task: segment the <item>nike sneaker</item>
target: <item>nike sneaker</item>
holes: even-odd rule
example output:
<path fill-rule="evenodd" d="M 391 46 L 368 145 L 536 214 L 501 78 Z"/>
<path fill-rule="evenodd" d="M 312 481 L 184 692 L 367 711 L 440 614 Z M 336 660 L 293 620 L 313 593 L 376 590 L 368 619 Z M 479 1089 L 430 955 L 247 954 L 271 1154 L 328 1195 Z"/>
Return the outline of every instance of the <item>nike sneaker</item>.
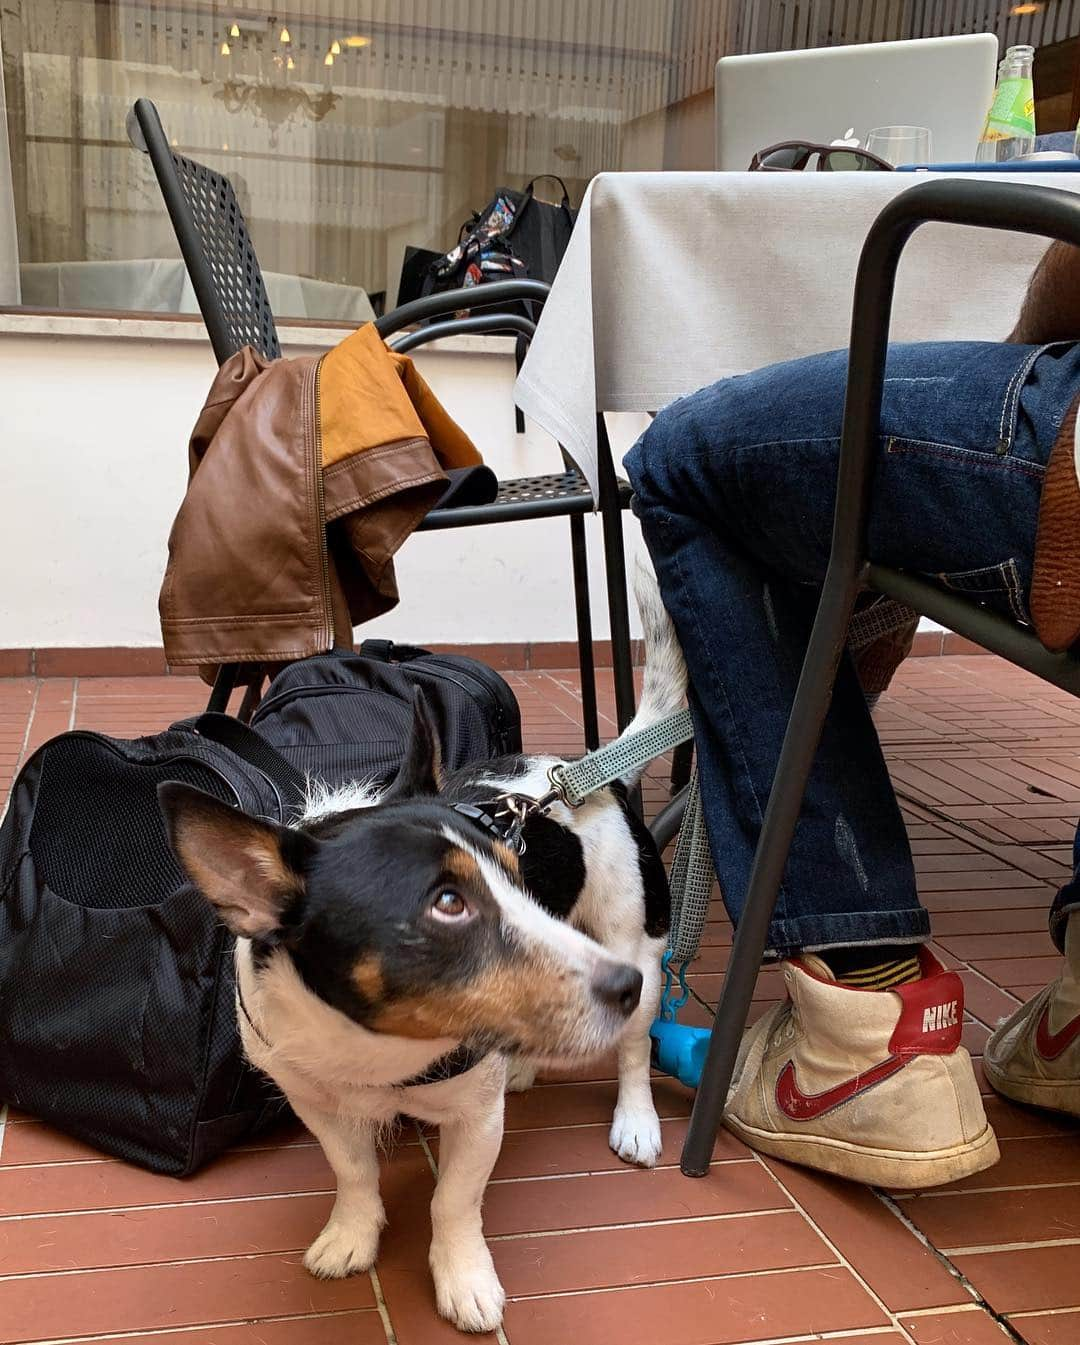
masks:
<path fill-rule="evenodd" d="M 947 1183 L 993 1165 L 999 1157 L 997 1141 L 985 1115 L 970 1056 L 962 1044 L 963 982 L 920 948 L 921 979 L 887 990 L 864 990 L 840 984 L 823 961 L 809 953 L 782 966 L 788 999 L 748 1030 L 742 1042 L 725 1118 L 728 1128 L 760 1153 L 873 1185 L 912 1190 Z"/>
<path fill-rule="evenodd" d="M 1057 980 L 1021 1007 L 991 1035 L 985 1050 L 984 1067 L 987 1078 L 996 1091 L 1015 1101 L 1080 1116 L 1080 919 L 1073 915 L 1066 926 L 1064 969 Z"/>

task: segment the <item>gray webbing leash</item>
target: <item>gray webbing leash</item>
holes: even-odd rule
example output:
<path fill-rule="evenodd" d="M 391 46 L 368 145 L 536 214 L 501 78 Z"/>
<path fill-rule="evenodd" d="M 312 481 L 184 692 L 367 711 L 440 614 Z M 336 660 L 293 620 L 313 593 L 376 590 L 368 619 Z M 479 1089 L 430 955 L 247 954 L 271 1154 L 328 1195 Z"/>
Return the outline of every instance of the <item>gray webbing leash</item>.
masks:
<path fill-rule="evenodd" d="M 539 808 L 547 809 L 557 800 L 574 809 L 593 793 L 693 737 L 693 728 L 690 711 L 686 708 L 666 717 L 650 727 L 624 737 L 587 755 L 576 762 L 557 765 L 548 773 L 552 790 L 537 801 Z"/>
<path fill-rule="evenodd" d="M 699 789 L 698 773 L 695 768 L 690 781 L 683 818 L 676 845 L 670 878 L 671 906 L 671 927 L 669 937 L 669 961 L 673 964 L 687 964 L 697 955 L 708 911 L 714 876 L 714 870 Z"/>

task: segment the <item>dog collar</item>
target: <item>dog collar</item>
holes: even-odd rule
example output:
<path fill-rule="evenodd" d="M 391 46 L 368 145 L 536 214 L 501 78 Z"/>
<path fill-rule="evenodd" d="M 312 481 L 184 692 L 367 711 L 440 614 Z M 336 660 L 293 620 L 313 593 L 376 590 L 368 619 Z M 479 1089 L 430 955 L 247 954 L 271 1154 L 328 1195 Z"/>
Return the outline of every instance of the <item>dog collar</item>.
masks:
<path fill-rule="evenodd" d="M 480 1063 L 489 1052 L 475 1050 L 463 1044 L 437 1059 L 423 1071 L 394 1086 L 399 1087 L 415 1087 L 447 1081 L 466 1073 Z"/>
<path fill-rule="evenodd" d="M 491 838 L 507 846 L 520 856 L 526 849 L 523 833 L 524 826 L 531 814 L 538 811 L 537 801 L 522 795 L 506 794 L 482 803 L 470 803 L 458 802 L 450 804 L 453 810 L 484 830 Z"/>

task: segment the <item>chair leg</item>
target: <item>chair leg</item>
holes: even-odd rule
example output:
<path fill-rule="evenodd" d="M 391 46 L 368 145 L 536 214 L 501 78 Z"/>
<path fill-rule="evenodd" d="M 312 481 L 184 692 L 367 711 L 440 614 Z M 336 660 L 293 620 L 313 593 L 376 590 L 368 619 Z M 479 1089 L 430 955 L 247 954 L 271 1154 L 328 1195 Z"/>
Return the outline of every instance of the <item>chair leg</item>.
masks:
<path fill-rule="evenodd" d="M 602 520 L 615 693 L 617 727 L 621 733 L 633 717 L 635 706 L 635 695 L 629 623 L 625 554 L 621 510 L 618 498 L 617 485 L 603 414 L 597 416 L 598 466 L 600 481 L 600 509 Z"/>
<path fill-rule="evenodd" d="M 662 853 L 675 837 L 680 829 L 685 811 L 688 789 L 688 785 L 680 790 L 660 811 L 649 825 L 649 829 L 658 848 Z"/>
<path fill-rule="evenodd" d="M 250 724 L 251 719 L 261 700 L 263 687 L 266 676 L 260 671 L 254 679 L 247 685 L 237 716 L 242 724 Z"/>
<path fill-rule="evenodd" d="M 586 750 L 591 751 L 600 746 L 595 665 L 588 574 L 588 564 L 584 518 L 580 515 L 572 515 L 569 520 L 570 527 L 579 669 L 580 675 L 584 739 Z"/>
<path fill-rule="evenodd" d="M 683 1174 L 698 1177 L 707 1173 L 768 937 L 769 926 L 827 711 L 859 582 L 858 576 L 829 570 L 780 753 L 749 880 L 744 908 L 736 932 L 703 1070 L 681 1158 Z"/>
<path fill-rule="evenodd" d="M 239 671 L 239 664 L 221 664 L 218 670 L 207 706 L 207 712 L 222 713 L 227 713 L 229 700 L 236 685 Z"/>
<path fill-rule="evenodd" d="M 672 766 L 670 780 L 670 794 L 673 799 L 689 782 L 692 770 L 694 746 L 692 739 L 675 746 L 672 755 Z"/>

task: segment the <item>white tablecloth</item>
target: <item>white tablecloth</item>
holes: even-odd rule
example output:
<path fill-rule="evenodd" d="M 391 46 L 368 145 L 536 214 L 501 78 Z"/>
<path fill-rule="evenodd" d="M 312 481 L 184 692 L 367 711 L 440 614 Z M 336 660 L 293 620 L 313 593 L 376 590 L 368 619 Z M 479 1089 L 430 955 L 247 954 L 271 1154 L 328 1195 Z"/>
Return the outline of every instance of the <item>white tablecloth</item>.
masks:
<path fill-rule="evenodd" d="M 588 188 L 574 232 L 516 386 L 519 407 L 564 444 L 597 490 L 595 411 L 652 411 L 722 377 L 847 344 L 854 278 L 860 249 L 872 221 L 892 195 L 938 174 L 631 173 L 599 175 Z M 1047 243 L 1029 236 L 932 224 L 921 227 L 907 246 L 900 265 L 891 332 L 896 340 L 1001 339 L 1012 329 L 1030 273 Z M 994 175 L 996 181 L 1013 180 L 1080 191 L 1080 173 Z"/>
<path fill-rule="evenodd" d="M 110 309 L 143 312 L 197 313 L 199 307 L 182 259 L 133 259 L 129 260 L 50 263 L 24 263 L 20 268 L 23 305 L 65 310 Z M 278 323 L 294 318 L 346 321 L 358 325 L 375 319 L 367 294 L 362 288 L 267 271 L 262 274 L 272 310 Z"/>

